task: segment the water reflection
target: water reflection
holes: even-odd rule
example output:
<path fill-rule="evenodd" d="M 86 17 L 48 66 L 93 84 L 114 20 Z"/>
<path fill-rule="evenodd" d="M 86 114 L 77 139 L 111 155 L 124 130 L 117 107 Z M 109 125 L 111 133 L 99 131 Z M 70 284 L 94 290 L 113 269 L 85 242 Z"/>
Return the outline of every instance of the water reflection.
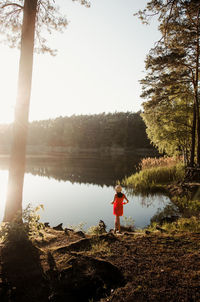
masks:
<path fill-rule="evenodd" d="M 136 171 L 141 157 L 135 155 L 104 156 L 91 155 L 86 158 L 58 158 L 54 157 L 50 158 L 28 158 L 26 166 L 26 172 L 34 175 L 45 176 L 43 177 L 53 178 L 59 181 L 69 181 L 73 183 L 85 183 L 98 185 L 102 186 L 106 185 L 107 186 L 115 185 L 117 180 L 122 180 L 125 176 L 129 176 Z M 0 170 L 8 169 L 8 159 L 0 160 Z"/>
<path fill-rule="evenodd" d="M 27 164 L 24 184 L 23 207 L 30 203 L 34 206 L 40 204 L 44 205 L 45 211 L 41 213 L 42 221 L 48 221 L 53 226 L 62 222 L 66 226 L 77 224 L 81 222 L 86 222 L 86 229 L 92 225 L 96 225 L 100 219 L 104 220 L 108 228 L 112 228 L 114 219 L 110 202 L 113 198 L 114 194 L 114 186 L 117 180 L 121 180 L 125 177 L 134 173 L 141 158 L 133 156 L 115 156 L 84 158 L 62 159 L 52 158 L 28 159 Z M 124 215 L 133 219 L 137 227 L 143 227 L 149 224 L 151 218 L 156 212 L 158 208 L 163 209 L 169 200 L 161 195 L 157 196 L 144 198 L 127 192 L 129 196 L 130 203 L 124 207 Z M 8 170 L 8 160 L 0 161 L 0 170 Z M 2 201 L 1 203 L 1 218 L 3 214 Z M 0 171 L 5 174 L 8 171 Z M 6 191 L 2 187 L 1 192 Z"/>
<path fill-rule="evenodd" d="M 155 222 L 161 224 L 167 222 L 172 222 L 177 220 L 180 216 L 180 212 L 178 208 L 174 204 L 170 203 L 171 204 L 167 204 L 163 209 L 159 208 L 158 207 L 156 214 L 150 219 L 151 223 Z"/>

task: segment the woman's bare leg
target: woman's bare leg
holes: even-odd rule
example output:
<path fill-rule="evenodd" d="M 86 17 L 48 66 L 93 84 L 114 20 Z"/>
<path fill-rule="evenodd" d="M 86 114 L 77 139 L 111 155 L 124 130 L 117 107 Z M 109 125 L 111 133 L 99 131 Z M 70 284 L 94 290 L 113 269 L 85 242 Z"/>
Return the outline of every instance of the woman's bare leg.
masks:
<path fill-rule="evenodd" d="M 120 220 L 120 216 L 118 216 L 118 231 L 120 232 L 121 231 Z"/>
<path fill-rule="evenodd" d="M 115 227 L 114 232 L 115 234 L 118 228 L 118 226 L 117 217 L 119 216 L 115 216 Z"/>
<path fill-rule="evenodd" d="M 115 218 L 115 231 L 118 231 L 116 230 L 120 231 L 120 218 L 121 217 L 117 216 Z"/>

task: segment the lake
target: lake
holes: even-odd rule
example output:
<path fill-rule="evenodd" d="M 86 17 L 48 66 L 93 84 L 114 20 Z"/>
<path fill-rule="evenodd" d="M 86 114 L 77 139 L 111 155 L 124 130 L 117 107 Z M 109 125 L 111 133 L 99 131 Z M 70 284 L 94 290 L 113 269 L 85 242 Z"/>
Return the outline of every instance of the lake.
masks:
<path fill-rule="evenodd" d="M 52 227 L 62 222 L 64 227 L 75 226 L 83 222 L 85 231 L 91 226 L 97 225 L 100 219 L 104 221 L 108 229 L 113 228 L 114 217 L 112 213 L 112 206 L 110 203 L 113 199 L 115 193 L 114 188 L 117 180 L 121 181 L 125 176 L 129 176 L 136 171 L 141 157 L 132 154 L 126 155 L 112 155 L 102 156 L 93 154 L 89 156 L 80 156 L 76 158 L 32 158 L 27 159 L 27 165 L 24 182 L 23 203 L 23 209 L 30 203 L 34 206 L 44 204 L 44 211 L 40 210 L 41 222 L 49 222 Z M 150 223 L 150 219 L 155 215 L 157 211 L 165 208 L 170 202 L 168 198 L 162 195 L 157 195 L 145 198 L 139 195 L 131 194 L 124 189 L 124 193 L 126 193 L 130 203 L 124 206 L 124 216 L 133 219 L 137 228 L 141 228 L 146 226 Z M 8 159 L 0 159 L 0 220 L 2 221 L 5 203 L 8 175 Z"/>

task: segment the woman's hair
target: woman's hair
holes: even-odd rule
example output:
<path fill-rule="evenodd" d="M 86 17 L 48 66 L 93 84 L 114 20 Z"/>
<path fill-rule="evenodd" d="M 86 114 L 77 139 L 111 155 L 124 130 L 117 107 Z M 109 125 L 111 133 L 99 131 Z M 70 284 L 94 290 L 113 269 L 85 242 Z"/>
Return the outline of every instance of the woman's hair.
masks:
<path fill-rule="evenodd" d="M 124 196 L 124 194 L 120 192 L 118 192 L 116 193 L 117 197 L 119 197 L 120 198 Z"/>
<path fill-rule="evenodd" d="M 115 188 L 116 192 L 121 192 L 122 190 L 122 189 L 121 185 L 116 185 Z"/>

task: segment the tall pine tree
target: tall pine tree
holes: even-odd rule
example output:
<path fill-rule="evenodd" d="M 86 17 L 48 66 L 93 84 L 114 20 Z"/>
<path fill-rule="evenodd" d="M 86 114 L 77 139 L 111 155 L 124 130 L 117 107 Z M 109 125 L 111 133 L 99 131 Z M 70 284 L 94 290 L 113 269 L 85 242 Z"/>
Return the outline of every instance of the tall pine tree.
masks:
<path fill-rule="evenodd" d="M 187 132 L 190 128 L 190 156 L 189 165 L 193 167 L 195 163 L 200 167 L 200 131 L 199 108 L 199 68 L 200 50 L 199 46 L 200 28 L 200 1 L 183 1 L 177 0 L 171 1 L 167 0 L 165 1 L 149 1 L 145 10 L 138 13 L 143 22 L 147 22 L 149 15 L 157 14 L 159 18 L 160 24 L 159 29 L 162 34 L 162 38 L 150 52 L 146 61 L 147 76 L 142 80 L 143 88 L 143 97 L 148 98 L 148 105 L 144 102 L 144 118 L 147 122 L 151 106 L 154 111 L 156 103 L 160 106 L 160 104 L 171 103 L 168 108 L 171 106 L 172 110 L 168 112 L 169 122 L 174 113 L 174 109 L 176 104 L 175 100 L 179 100 L 179 106 L 175 107 L 179 110 L 181 102 L 185 107 L 185 98 L 187 98 L 188 109 L 193 111 L 193 116 L 191 122 L 191 116 L 185 114 L 186 119 L 182 122 L 186 125 Z M 154 126 L 153 123 L 147 123 L 148 131 L 153 133 Z M 179 128 L 177 123 L 176 133 L 176 137 L 179 138 Z M 159 146 L 159 141 L 154 142 L 154 137 L 152 136 L 152 141 Z M 164 130 L 164 127 L 161 127 L 160 131 Z"/>
<path fill-rule="evenodd" d="M 0 6 L 0 32 L 4 37 L 6 34 L 6 41 L 10 47 L 18 46 L 20 49 L 20 57 L 17 98 L 15 110 L 15 118 L 13 128 L 13 141 L 11 151 L 11 155 L 9 173 L 8 189 L 6 205 L 4 216 L 4 221 L 9 221 L 13 220 L 17 212 L 21 215 L 22 213 L 22 196 L 26 158 L 26 147 L 28 123 L 29 108 L 31 89 L 32 76 L 33 58 L 33 53 L 36 48 L 43 52 L 47 52 L 54 54 L 53 50 L 47 45 L 47 41 L 41 34 L 41 28 L 45 25 L 48 32 L 55 30 L 61 30 L 67 26 L 67 21 L 65 17 L 60 14 L 59 9 L 56 5 L 54 0 L 15 0 L 15 2 L 7 0 L 2 0 Z M 82 4 L 87 6 L 90 4 L 85 0 L 77 0 Z"/>

